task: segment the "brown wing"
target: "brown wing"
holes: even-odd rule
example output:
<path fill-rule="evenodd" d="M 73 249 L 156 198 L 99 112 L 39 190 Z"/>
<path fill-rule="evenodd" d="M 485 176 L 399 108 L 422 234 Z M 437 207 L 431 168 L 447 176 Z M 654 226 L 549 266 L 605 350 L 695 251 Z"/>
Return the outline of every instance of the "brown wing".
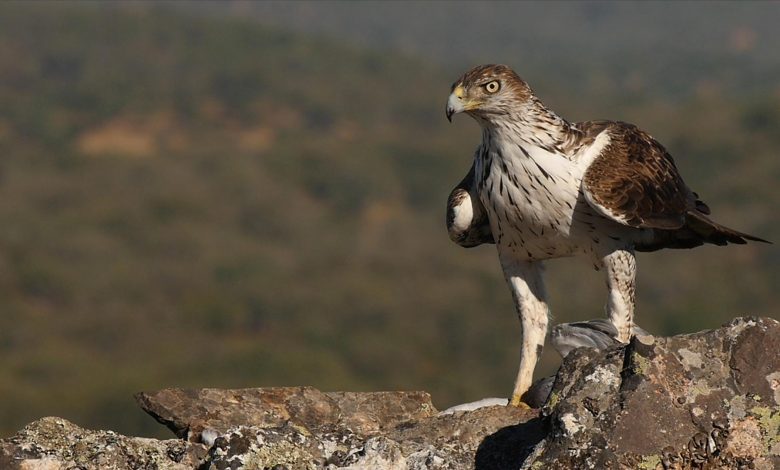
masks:
<path fill-rule="evenodd" d="M 582 190 L 588 203 L 601 214 L 622 224 L 639 228 L 678 229 L 685 225 L 687 211 L 694 208 L 696 199 L 691 191 L 682 180 L 671 156 L 660 143 L 633 125 L 620 122 L 614 122 L 605 127 L 610 137 L 609 143 L 587 168 L 582 183 Z"/>

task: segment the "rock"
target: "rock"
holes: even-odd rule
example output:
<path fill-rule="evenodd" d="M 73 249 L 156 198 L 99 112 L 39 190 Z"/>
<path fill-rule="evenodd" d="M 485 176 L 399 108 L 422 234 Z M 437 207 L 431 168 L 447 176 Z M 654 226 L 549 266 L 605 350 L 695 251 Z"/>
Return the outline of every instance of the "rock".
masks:
<path fill-rule="evenodd" d="M 717 330 L 645 341 L 633 340 L 626 346 L 609 348 L 603 351 L 576 349 L 567 356 L 557 376 L 543 413 L 550 422 L 550 432 L 538 446 L 532 468 L 680 468 L 780 468 L 780 401 L 775 394 L 780 367 L 780 323 L 767 318 L 739 318 Z"/>
<path fill-rule="evenodd" d="M 203 468 L 219 470 L 231 468 L 351 468 L 471 468 L 477 458 L 485 463 L 481 468 L 497 468 L 495 462 L 513 461 L 517 466 L 544 434 L 537 411 L 491 406 L 439 414 L 431 403 L 429 394 L 423 392 L 327 393 L 308 387 L 229 390 L 184 390 L 172 389 L 136 395 L 142 407 L 181 437 L 207 441 L 212 431 L 218 435 L 210 449 Z M 513 432 L 518 426 L 524 429 L 520 434 Z"/>
<path fill-rule="evenodd" d="M 166 441 L 126 437 L 109 431 L 87 431 L 59 418 L 45 418 L 26 427 L 14 437 L 0 441 L 0 469 L 108 468 L 289 469 L 451 469 L 474 468 L 481 470 L 526 469 L 767 469 L 780 468 L 780 322 L 764 318 L 739 318 L 716 330 L 666 338 L 641 336 L 626 345 L 605 341 L 605 349 L 570 348 L 554 380 L 540 380 L 533 395 L 540 401 L 549 396 L 541 409 L 522 409 L 493 405 L 501 400 L 475 402 L 438 413 L 425 392 L 325 393 L 308 387 L 229 390 L 166 390 L 138 395 L 139 404 L 183 439 Z M 578 337 L 591 339 L 604 333 L 592 325 L 571 326 Z"/>
<path fill-rule="evenodd" d="M 84 468 L 93 469 L 155 469 L 166 470 L 191 469 L 196 467 L 205 454 L 206 448 L 180 440 L 159 440 L 124 436 L 110 431 L 94 431 L 83 429 L 62 418 L 47 417 L 29 424 L 14 436 L 0 441 L 0 470 L 51 470 Z"/>
<path fill-rule="evenodd" d="M 345 427 L 364 435 L 375 434 L 405 421 L 433 416 L 437 413 L 427 392 L 335 392 L 325 393 L 310 387 L 280 387 L 270 388 L 227 390 L 219 389 L 168 389 L 155 392 L 144 392 L 136 395 L 136 399 L 144 410 L 169 428 L 178 436 L 196 442 L 203 441 L 202 434 L 223 434 L 230 429 L 241 425 L 266 428 L 288 424 L 306 429 L 309 433 L 316 433 L 322 428 Z"/>
<path fill-rule="evenodd" d="M 307 469 L 330 468 L 379 469 L 456 469 L 467 468 L 492 469 L 517 468 L 544 435 L 544 426 L 536 411 L 498 406 L 490 406 L 471 411 L 455 412 L 411 420 L 383 430 L 381 435 L 359 435 L 346 428 L 334 428 L 326 432 L 323 425 L 317 433 L 309 433 L 306 429 L 288 424 L 274 427 L 241 426 L 218 438 L 209 452 L 203 468 L 218 470 L 233 468 L 270 468 Z"/>

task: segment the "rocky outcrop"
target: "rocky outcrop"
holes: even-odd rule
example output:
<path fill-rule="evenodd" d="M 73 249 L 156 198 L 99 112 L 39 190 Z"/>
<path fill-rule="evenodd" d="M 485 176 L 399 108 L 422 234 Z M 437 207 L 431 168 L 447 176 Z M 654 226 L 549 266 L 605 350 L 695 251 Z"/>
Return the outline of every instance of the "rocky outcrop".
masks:
<path fill-rule="evenodd" d="M 537 411 L 494 406 L 472 411 L 441 415 L 419 420 L 411 420 L 385 432 L 360 435 L 343 428 L 334 428 L 311 434 L 305 429 L 286 424 L 280 427 L 264 428 L 241 426 L 218 438 L 209 451 L 205 468 L 213 469 L 278 467 L 292 469 L 346 468 L 361 469 L 467 469 L 476 466 L 483 469 L 504 468 L 517 468 L 544 435 L 544 428 Z"/>
<path fill-rule="evenodd" d="M 0 440 L 0 469 L 5 470 L 17 469 L 23 470 L 106 469 L 131 470 L 140 469 L 180 470 L 196 468 L 206 453 L 205 447 L 178 439 L 162 440 L 123 436 L 112 431 L 97 431 L 85 430 L 62 418 L 48 417 L 31 423 L 9 439 Z"/>
<path fill-rule="evenodd" d="M 140 394 L 136 397 L 143 408 L 181 437 L 211 446 L 203 468 L 221 469 L 246 467 L 263 468 L 278 465 L 291 469 L 322 468 L 471 468 L 478 457 L 486 469 L 512 463 L 517 466 L 544 434 L 538 410 L 524 410 L 499 406 L 490 406 L 468 411 L 440 413 L 435 409 L 428 394 L 423 392 L 327 393 L 308 387 L 233 390 L 185 390 L 173 389 Z"/>
<path fill-rule="evenodd" d="M 719 329 L 694 334 L 640 341 L 636 338 L 627 346 L 598 351 L 591 349 L 577 349 L 567 357 L 558 373 L 550 396 L 542 411 L 550 423 L 550 432 L 536 450 L 532 464 L 540 468 L 639 468 L 656 469 L 723 468 L 780 469 L 780 323 L 772 319 L 740 318 Z"/>
<path fill-rule="evenodd" d="M 303 429 L 310 433 L 316 433 L 327 428 L 345 428 L 362 435 L 376 434 L 395 427 L 404 422 L 433 417 L 437 412 L 427 392 L 322 392 L 311 387 L 279 387 L 275 388 L 229 390 L 217 389 L 184 390 L 172 389 L 136 394 L 136 400 L 144 410 L 170 429 L 178 436 L 196 442 L 209 441 L 211 436 L 221 435 L 238 425 L 266 428 L 278 427 L 284 424 Z"/>
<path fill-rule="evenodd" d="M 640 336 L 627 345 L 611 345 L 603 350 L 579 348 L 569 352 L 551 386 L 549 397 L 541 409 L 519 409 L 503 406 L 467 407 L 438 413 L 425 392 L 327 393 L 305 387 L 232 390 L 165 390 L 136 396 L 142 407 L 182 439 L 165 441 L 121 436 L 109 431 L 87 431 L 58 418 L 46 418 L 30 425 L 11 438 L 0 441 L 0 468 L 87 468 L 316 469 L 320 468 L 411 469 L 512 469 L 629 468 L 651 469 L 780 468 L 780 323 L 772 319 L 740 318 L 719 329 L 667 338 Z M 546 396 L 550 381 L 537 389 Z"/>

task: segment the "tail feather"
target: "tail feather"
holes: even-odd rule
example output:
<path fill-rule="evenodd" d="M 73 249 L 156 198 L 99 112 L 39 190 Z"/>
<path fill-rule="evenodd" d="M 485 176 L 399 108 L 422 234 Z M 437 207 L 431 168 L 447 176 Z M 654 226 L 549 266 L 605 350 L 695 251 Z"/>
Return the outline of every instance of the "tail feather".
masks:
<path fill-rule="evenodd" d="M 693 192 L 695 209 L 700 212 L 706 215 L 710 215 L 711 212 L 709 207 L 708 207 L 706 203 L 699 199 L 699 195 L 695 192 Z"/>
<path fill-rule="evenodd" d="M 651 240 L 635 245 L 636 251 L 654 251 L 665 248 L 678 249 L 689 249 L 708 243 L 722 246 L 730 243 L 737 244 L 745 244 L 749 241 L 767 243 L 771 242 L 761 238 L 731 229 L 715 222 L 699 210 L 691 210 L 686 213 L 686 222 L 683 227 L 673 230 L 656 229 Z"/>
<path fill-rule="evenodd" d="M 703 242 L 718 245 L 725 245 L 729 243 L 740 244 L 744 244 L 748 241 L 753 241 L 767 243 L 772 243 L 764 239 L 751 235 L 728 228 L 713 221 L 705 215 L 698 211 L 688 211 L 686 219 L 688 228 L 697 235 L 700 236 Z"/>

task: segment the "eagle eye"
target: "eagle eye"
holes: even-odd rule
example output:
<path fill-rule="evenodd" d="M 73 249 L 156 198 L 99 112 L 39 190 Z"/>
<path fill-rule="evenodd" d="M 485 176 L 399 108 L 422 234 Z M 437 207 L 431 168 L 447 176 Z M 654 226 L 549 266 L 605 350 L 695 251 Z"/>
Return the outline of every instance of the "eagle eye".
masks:
<path fill-rule="evenodd" d="M 494 80 L 484 85 L 485 90 L 489 93 L 495 93 L 500 89 L 500 85 L 499 81 Z"/>

